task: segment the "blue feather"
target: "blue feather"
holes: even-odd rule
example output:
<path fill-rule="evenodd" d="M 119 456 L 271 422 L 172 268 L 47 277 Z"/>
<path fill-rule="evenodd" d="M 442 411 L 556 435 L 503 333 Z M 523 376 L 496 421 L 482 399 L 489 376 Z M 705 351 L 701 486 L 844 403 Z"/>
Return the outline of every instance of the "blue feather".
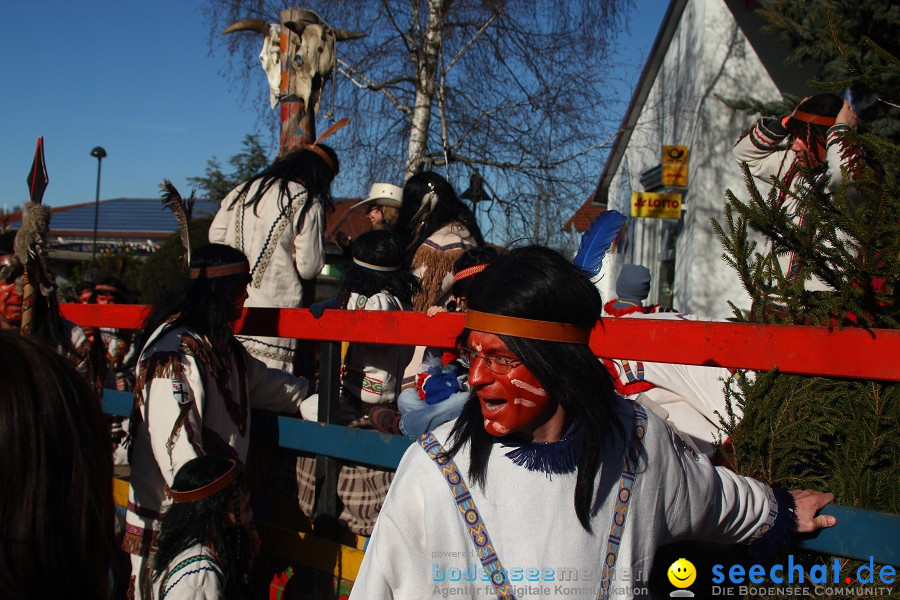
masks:
<path fill-rule="evenodd" d="M 573 261 L 574 265 L 594 276 L 600 272 L 604 256 L 617 236 L 626 217 L 617 211 L 613 210 L 608 210 L 601 213 L 595 220 L 587 231 L 583 234 L 578 251 Z"/>

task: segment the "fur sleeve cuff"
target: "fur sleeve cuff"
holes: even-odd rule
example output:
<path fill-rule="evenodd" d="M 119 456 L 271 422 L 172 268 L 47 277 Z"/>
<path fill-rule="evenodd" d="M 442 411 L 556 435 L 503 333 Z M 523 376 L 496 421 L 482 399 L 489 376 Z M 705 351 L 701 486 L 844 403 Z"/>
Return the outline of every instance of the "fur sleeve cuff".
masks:
<path fill-rule="evenodd" d="M 769 559 L 796 540 L 797 524 L 794 512 L 795 504 L 792 496 L 789 491 L 782 487 L 768 488 L 770 500 L 774 498 L 776 514 L 768 529 L 764 530 L 748 547 L 748 552 L 751 558 L 759 562 Z"/>

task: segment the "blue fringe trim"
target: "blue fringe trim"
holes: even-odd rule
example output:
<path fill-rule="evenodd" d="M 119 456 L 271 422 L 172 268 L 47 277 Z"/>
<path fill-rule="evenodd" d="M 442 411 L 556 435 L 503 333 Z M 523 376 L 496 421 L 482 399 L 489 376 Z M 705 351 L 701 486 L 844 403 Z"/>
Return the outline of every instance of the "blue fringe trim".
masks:
<path fill-rule="evenodd" d="M 772 558 L 796 541 L 797 533 L 797 521 L 794 513 L 795 505 L 793 498 L 788 490 L 779 486 L 773 486 L 772 490 L 777 502 L 777 515 L 771 529 L 760 538 L 747 547 L 749 557 L 758 563 L 764 562 Z"/>
<path fill-rule="evenodd" d="M 553 474 L 566 474 L 575 472 L 578 463 L 580 443 L 580 429 L 574 424 L 560 441 L 546 443 L 534 442 L 523 444 L 509 451 L 504 455 L 516 464 L 524 467 L 530 471 L 543 472 L 549 477 Z"/>

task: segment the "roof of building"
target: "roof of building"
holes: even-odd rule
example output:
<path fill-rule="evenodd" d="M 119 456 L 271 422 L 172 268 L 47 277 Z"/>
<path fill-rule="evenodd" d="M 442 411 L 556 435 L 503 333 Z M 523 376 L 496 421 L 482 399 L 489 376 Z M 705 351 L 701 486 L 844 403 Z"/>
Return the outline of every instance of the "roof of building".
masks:
<path fill-rule="evenodd" d="M 158 238 L 167 236 L 177 230 L 177 222 L 172 212 L 164 207 L 159 198 L 118 198 L 100 201 L 98 206 L 93 202 L 51 208 L 50 233 L 55 236 L 93 235 L 95 208 L 97 211 L 97 231 L 99 237 Z M 328 241 L 338 228 L 352 238 L 371 228 L 363 210 L 348 211 L 359 199 L 335 199 L 335 212 L 329 214 L 325 237 Z M 213 217 L 218 209 L 218 203 L 197 199 L 193 208 L 193 218 Z M 14 229 L 21 227 L 21 214 L 9 215 L 9 226 Z"/>
<path fill-rule="evenodd" d="M 583 232 L 588 230 L 590 226 L 600 213 L 604 212 L 606 208 L 593 202 L 594 197 L 593 193 L 563 226 L 563 231 L 570 232 L 573 230 L 577 232 Z"/>
<path fill-rule="evenodd" d="M 634 93 L 627 109 L 615 141 L 593 196 L 602 207 L 607 204 L 610 185 L 623 159 L 632 134 L 655 81 L 689 0 L 671 0 L 668 7 Z M 807 81 L 814 76 L 815 64 L 785 66 L 784 61 L 790 48 L 774 34 L 762 31 L 765 20 L 754 11 L 763 0 L 723 0 L 779 90 L 801 96 L 808 95 Z"/>

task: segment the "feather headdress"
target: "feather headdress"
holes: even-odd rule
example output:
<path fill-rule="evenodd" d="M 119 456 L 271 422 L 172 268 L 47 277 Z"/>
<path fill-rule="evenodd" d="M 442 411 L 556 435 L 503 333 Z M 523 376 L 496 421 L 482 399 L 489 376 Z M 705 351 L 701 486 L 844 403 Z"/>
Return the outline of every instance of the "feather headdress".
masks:
<path fill-rule="evenodd" d="M 596 276 L 601 270 L 603 258 L 618 234 L 627 217 L 614 210 L 608 210 L 603 212 L 596 218 L 587 231 L 583 234 L 577 254 L 573 260 L 573 264 L 586 272 L 592 277 Z"/>
<path fill-rule="evenodd" d="M 191 218 L 195 198 L 193 190 L 190 197 L 185 201 L 170 180 L 164 179 L 160 187 L 162 191 L 162 205 L 172 211 L 178 223 L 180 238 L 182 244 L 185 249 L 184 260 L 187 267 L 190 263 L 191 255 L 190 257 L 191 249 L 189 235 L 189 225 Z"/>

